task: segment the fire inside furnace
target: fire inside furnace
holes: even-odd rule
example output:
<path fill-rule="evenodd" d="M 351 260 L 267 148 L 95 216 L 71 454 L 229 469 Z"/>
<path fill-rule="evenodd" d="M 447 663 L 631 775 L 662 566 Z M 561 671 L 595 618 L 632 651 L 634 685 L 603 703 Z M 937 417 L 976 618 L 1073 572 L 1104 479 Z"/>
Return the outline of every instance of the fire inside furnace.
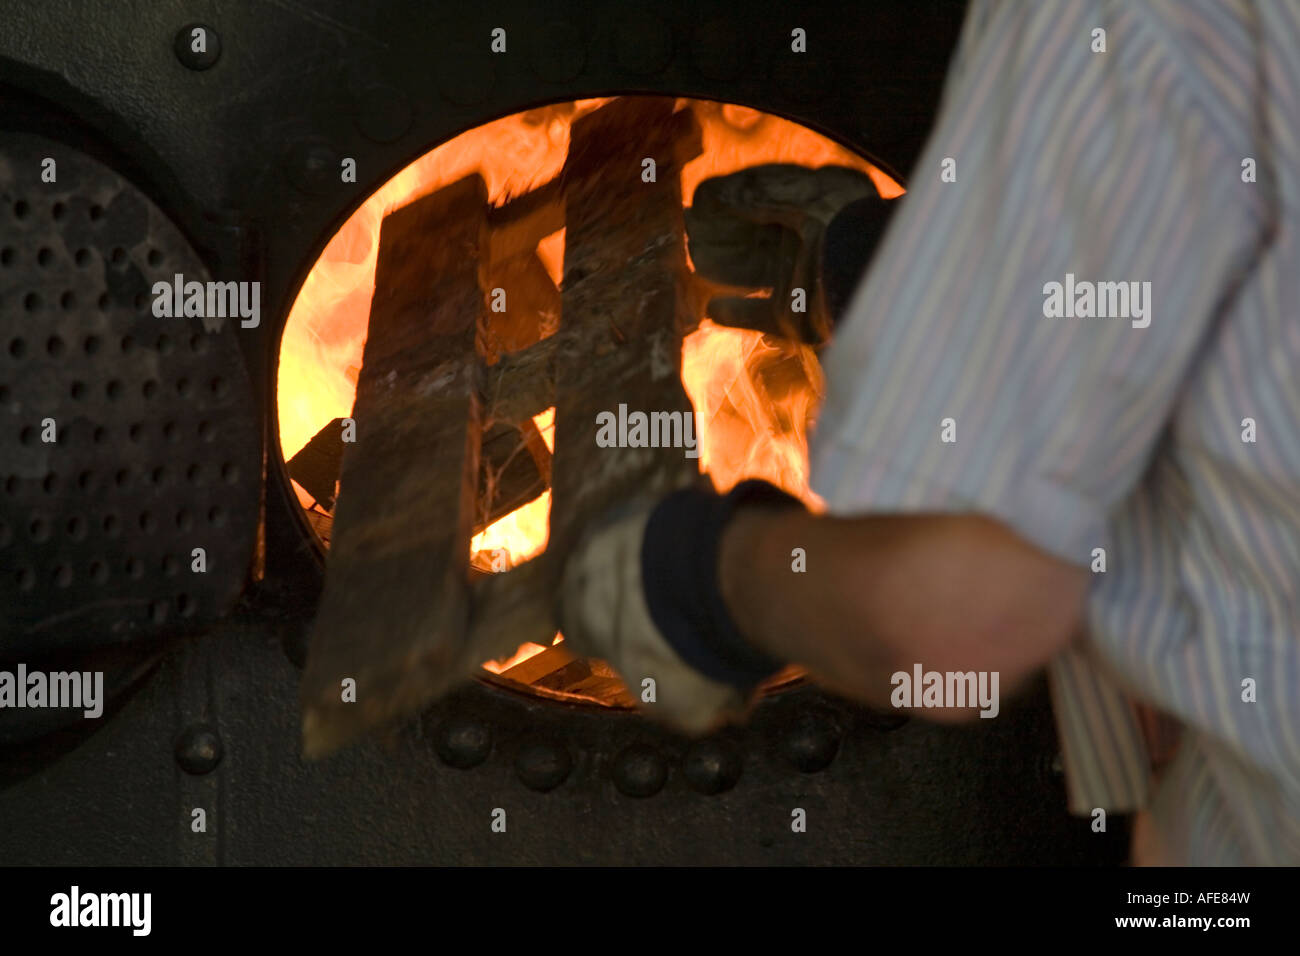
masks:
<path fill-rule="evenodd" d="M 300 504 L 324 546 L 329 547 L 343 446 L 357 388 L 373 295 L 381 222 L 390 212 L 474 173 L 482 177 L 495 208 L 553 182 L 565 164 L 572 122 L 610 102 L 595 99 L 558 104 L 515 114 L 465 132 L 416 160 L 368 198 L 331 239 L 306 279 L 290 313 L 282 339 L 278 376 L 278 411 L 281 448 Z M 693 433 L 699 466 L 720 492 L 751 476 L 766 479 L 818 509 L 820 503 L 808 485 L 807 437 L 822 396 L 821 368 L 810 346 L 757 331 L 720 326 L 703 317 L 682 342 L 681 380 L 693 408 Z M 489 422 L 482 441 L 478 519 L 470 545 L 471 574 L 491 574 L 508 570 L 545 551 L 548 539 L 550 455 L 554 452 L 554 407 L 513 423 Z M 885 199 L 901 194 L 901 187 L 855 153 L 796 123 L 745 107 L 678 98 L 674 111 L 692 110 L 701 130 L 702 153 L 681 168 L 681 194 L 686 207 L 701 180 L 766 163 L 848 166 L 865 172 Z M 487 309 L 486 334 L 478 346 L 488 364 L 511 360 L 559 329 L 565 233 L 562 227 L 522 247 L 507 236 L 489 242 L 487 288 L 508 290 L 509 309 Z M 632 696 L 608 664 L 569 653 L 557 632 L 550 645 L 523 642 L 510 657 L 483 662 L 484 676 L 545 697 L 612 706 L 634 706 Z M 771 682 L 780 685 L 798 675 L 788 671 Z"/>

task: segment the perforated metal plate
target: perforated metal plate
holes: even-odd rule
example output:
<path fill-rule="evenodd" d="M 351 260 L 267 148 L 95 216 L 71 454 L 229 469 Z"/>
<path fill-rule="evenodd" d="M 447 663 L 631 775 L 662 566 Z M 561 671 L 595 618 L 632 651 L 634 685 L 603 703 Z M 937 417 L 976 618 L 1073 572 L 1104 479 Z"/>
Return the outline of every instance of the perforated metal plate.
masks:
<path fill-rule="evenodd" d="M 178 230 L 142 193 L 97 160 L 59 143 L 24 134 L 4 133 L 0 135 L 0 660 L 112 644 L 201 625 L 227 610 L 244 583 L 255 545 L 261 464 L 258 422 L 248 376 L 237 345 L 238 321 L 227 319 L 211 332 L 200 318 L 155 318 L 152 285 L 181 273 L 187 281 L 208 282 L 205 267 Z M 45 158 L 55 159 L 56 183 L 41 181 Z M 203 548 L 204 571 L 195 571 L 197 548 Z"/>

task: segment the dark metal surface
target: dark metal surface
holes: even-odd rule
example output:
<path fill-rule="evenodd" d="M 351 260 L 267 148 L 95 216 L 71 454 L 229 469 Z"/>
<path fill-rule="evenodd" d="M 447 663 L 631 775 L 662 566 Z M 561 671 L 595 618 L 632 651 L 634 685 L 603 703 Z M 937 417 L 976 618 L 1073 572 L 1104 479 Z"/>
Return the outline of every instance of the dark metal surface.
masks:
<path fill-rule="evenodd" d="M 149 683 L 73 752 L 0 791 L 0 860 L 11 863 L 448 864 L 756 864 L 1115 863 L 1127 852 L 1124 821 L 1112 816 L 1107 834 L 1092 833 L 1089 820 L 1066 817 L 1062 779 L 1051 767 L 1056 742 L 1043 686 L 1016 702 L 1005 700 L 998 719 L 942 728 L 915 719 L 892 731 L 880 730 L 861 709 L 843 705 L 807 687 L 777 695 L 759 706 L 752 723 L 697 744 L 634 716 L 556 704 L 477 685 L 468 686 L 410 726 L 319 763 L 299 757 L 296 670 L 282 651 L 280 630 L 295 618 L 272 609 L 248 607 L 212 634 L 176 646 Z M 196 722 L 213 726 L 225 751 L 215 769 L 198 777 L 185 772 L 174 758 L 176 733 Z M 834 758 L 819 771 L 796 771 L 791 758 L 833 750 Z M 206 809 L 207 833 L 190 830 L 194 808 Z M 807 832 L 792 832 L 792 811 L 806 810 Z M 496 808 L 506 810 L 506 833 L 490 829 Z"/>
<path fill-rule="evenodd" d="M 428 149 L 483 121 L 548 102 L 631 91 L 719 99 L 783 114 L 845 142 L 901 179 L 912 167 L 929 128 L 964 4 L 951 0 L 861 4 L 668 0 L 646 9 L 611 0 L 499 1 L 489 5 L 287 0 L 265 2 L 0 0 L 0 129 L 43 135 L 112 169 L 139 192 L 117 186 L 134 209 L 158 207 L 177 228 L 158 248 L 197 272 L 263 283 L 262 327 L 233 332 L 250 377 L 266 454 L 264 580 L 247 587 L 235 614 L 168 645 L 141 639 L 103 666 L 117 691 L 106 714 L 0 752 L 0 862 L 56 864 L 599 863 L 1017 863 L 1117 862 L 1127 850 L 1122 820 L 1103 835 L 1066 816 L 1051 716 L 1042 687 L 992 721 L 946 729 L 847 706 L 806 687 L 764 701 L 751 724 L 698 743 L 675 736 L 630 713 L 578 709 L 473 683 L 403 729 L 315 764 L 300 758 L 297 689 L 324 560 L 286 480 L 275 429 L 274 377 L 280 329 L 302 279 L 333 232 L 371 191 Z M 88 244 L 112 303 L 112 248 L 123 246 L 122 273 L 152 278 L 145 238 L 161 218 L 147 211 L 141 233 L 137 213 L 104 219 L 104 230 L 135 229 L 126 240 Z M 220 491 L 232 522 L 220 530 L 248 568 L 258 503 L 243 484 L 256 465 Z M 100 443 L 103 456 L 128 454 L 133 420 L 161 435 L 174 406 L 155 402 L 146 417 L 111 419 L 127 440 Z M 28 344 L 61 379 L 84 340 L 74 337 L 51 359 L 45 333 Z M 221 43 L 200 60 L 181 41 L 196 22 Z M 111 374 L 143 386 L 129 351 L 101 368 L 100 389 Z M 10 243 L 12 208 L 0 200 L 0 245 L 37 255 L 30 242 Z M 181 593 L 152 571 L 130 587 L 159 588 L 173 602 Z M 61 176 L 66 209 L 95 198 Z M 507 28 L 507 54 L 490 53 L 490 30 Z M 82 626 L 53 639 L 75 644 L 101 631 Z M 809 53 L 791 54 L 790 31 L 806 29 Z M 340 181 L 341 158 L 356 159 L 358 183 Z M 51 218 L 54 191 L 25 200 Z M 791 831 L 794 809 L 806 810 L 807 832 Z M 12 433 L 11 383 L 0 424 Z M 506 833 L 491 830 L 495 809 L 506 810 Z M 4 287 L 0 307 L 10 316 L 14 289 Z M 60 382 L 24 382 L 24 396 Z M 30 612 L 6 600 L 0 618 Z M 208 827 L 197 833 L 191 821 L 201 807 Z M 171 464 L 138 454 L 131 465 Z M 135 308 L 133 286 L 119 321 Z"/>
<path fill-rule="evenodd" d="M 261 490 L 260 418 L 230 320 L 208 332 L 198 318 L 155 318 L 151 288 L 157 280 L 208 280 L 206 268 L 178 231 L 144 195 L 96 160 L 53 140 L 17 133 L 0 133 L 0 609 L 0 662 L 204 627 L 228 610 L 244 585 L 253 549 Z M 44 158 L 54 159 L 57 181 L 41 182 Z M 195 572 L 195 548 L 202 548 L 203 571 Z"/>

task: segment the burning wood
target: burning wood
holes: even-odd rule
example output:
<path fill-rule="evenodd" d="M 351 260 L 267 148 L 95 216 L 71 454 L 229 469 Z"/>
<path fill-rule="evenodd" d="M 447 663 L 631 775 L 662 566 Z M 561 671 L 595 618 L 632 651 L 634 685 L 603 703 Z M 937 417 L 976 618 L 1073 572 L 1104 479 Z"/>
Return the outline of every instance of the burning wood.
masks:
<path fill-rule="evenodd" d="M 328 247 L 299 297 L 285 333 L 280 370 L 281 439 L 308 518 L 332 547 L 327 593 L 303 693 L 309 752 L 324 752 L 376 724 L 418 710 L 474 654 L 509 681 L 532 672 L 510 670 L 553 647 L 556 635 L 550 602 L 563 551 L 595 511 L 623 496 L 697 479 L 697 465 L 723 490 L 743 477 L 762 476 L 815 504 L 807 488 L 805 431 L 820 392 L 820 372 L 811 348 L 699 320 L 709 296 L 732 291 L 693 276 L 684 251 L 681 208 L 702 179 L 764 162 L 852 165 L 868 171 L 891 196 L 898 187 L 838 146 L 784 120 L 759 114 L 742 129 L 725 122 L 726 110 L 703 102 L 628 97 L 611 103 L 583 102 L 543 123 L 542 151 L 506 117 L 441 146 L 373 196 Z M 628 694 L 602 661 L 586 661 L 587 675 L 559 667 L 531 684 L 557 696 L 629 704 Z M 700 458 L 692 462 L 677 448 L 635 447 L 632 413 L 693 415 Z M 357 417 L 361 434 L 345 465 L 337 529 L 327 507 L 334 483 L 314 436 L 335 417 Z M 417 360 L 432 369 L 454 367 L 451 395 L 412 395 L 407 366 Z M 629 439 L 606 451 L 596 447 L 597 415 L 628 406 Z M 456 309 L 460 309 L 461 360 L 426 352 Z M 359 565 L 400 555 L 424 572 L 391 581 Z M 483 173 L 471 210 L 454 211 L 451 192 L 471 169 Z M 357 704 L 341 704 L 339 680 L 358 678 Z M 367 340 L 368 263 L 379 260 Z M 348 604 L 350 625 L 325 623 L 331 604 Z M 429 451 L 455 434 L 467 443 L 449 457 Z M 382 220 L 383 209 L 440 188 Z M 387 548 L 372 538 L 411 525 Z M 499 288 L 510 300 L 505 312 L 491 312 Z M 551 446 L 555 446 L 555 509 L 551 514 Z M 472 428 L 468 391 L 482 399 Z M 647 157 L 656 162 L 653 182 L 641 179 Z M 423 599 L 396 595 L 407 588 L 426 592 Z M 558 411 L 560 442 L 551 439 Z M 391 627 L 400 612 L 411 620 Z"/>
<path fill-rule="evenodd" d="M 697 478 L 698 468 L 675 449 L 595 450 L 594 424 L 614 399 L 637 409 L 690 414 L 693 409 L 680 380 L 681 336 L 698 321 L 689 308 L 679 169 L 701 149 L 693 112 L 672 113 L 672 103 L 662 100 L 619 100 L 574 123 L 564 174 L 566 217 L 565 273 L 562 323 L 555 350 L 557 429 L 552 482 L 551 549 L 564 555 L 589 519 L 628 496 L 667 491 Z M 647 157 L 655 162 L 653 182 L 642 181 Z"/>
<path fill-rule="evenodd" d="M 474 530 L 476 534 L 496 521 L 542 495 L 550 484 L 550 452 L 534 422 L 529 417 L 517 425 L 499 422 L 490 427 L 484 437 L 482 451 L 483 463 Z"/>
<path fill-rule="evenodd" d="M 571 670 L 575 664 L 580 666 L 580 677 L 590 676 L 591 670 L 585 658 L 579 657 L 562 643 L 550 647 L 502 672 L 503 677 L 529 686 L 545 681 L 549 676 Z"/>
<path fill-rule="evenodd" d="M 679 168 L 700 152 L 699 129 L 690 111 L 673 113 L 667 100 L 619 100 L 576 122 L 572 130 L 569 157 L 563 172 L 566 224 L 562 320 L 559 333 L 528 350 L 537 354 L 527 368 L 533 380 L 554 380 L 557 429 L 553 466 L 547 574 L 538 590 L 514 589 L 523 614 L 534 622 L 553 621 L 552 603 L 564 557 L 588 520 L 628 496 L 669 490 L 700 478 L 695 461 L 672 446 L 598 451 L 594 424 L 608 414 L 611 396 L 651 413 L 689 418 L 693 410 L 680 376 L 682 334 L 698 322 L 688 291 Z M 565 679 L 604 700 L 628 698 L 613 675 L 575 674 L 570 668 Z M 654 160 L 655 173 L 648 183 L 641 175 L 646 158 Z M 527 640 L 541 647 L 548 631 L 538 624 L 539 635 Z M 501 673 L 514 680 L 521 671 L 514 667 Z"/>
<path fill-rule="evenodd" d="M 384 220 L 370 326 L 357 392 L 358 441 L 345 452 L 329 569 L 303 684 L 305 751 L 312 756 L 332 750 L 371 727 L 417 710 L 486 656 L 486 648 L 467 658 L 472 634 L 492 643 L 498 634 L 470 629 L 469 545 L 477 500 L 482 414 L 480 401 L 485 297 L 478 278 L 486 237 L 486 191 L 474 176 L 408 206 Z M 701 148 L 691 114 L 673 114 L 666 100 L 617 101 L 576 123 L 562 181 L 567 235 L 562 322 L 555 351 L 557 429 L 550 553 L 525 575 L 519 568 L 480 588 L 495 597 L 489 621 L 528 614 L 531 628 L 554 633 L 552 598 L 563 558 L 586 519 L 634 491 L 665 490 L 698 475 L 679 452 L 609 455 L 593 469 L 591 424 L 610 394 L 637 400 L 647 408 L 691 412 L 679 375 L 681 335 L 690 324 L 678 168 Z M 662 171 L 646 184 L 639 173 L 648 152 Z M 345 677 L 356 680 L 356 702 L 345 701 L 339 690 Z M 498 631 L 514 641 L 519 630 Z"/>
<path fill-rule="evenodd" d="M 555 405 L 555 337 L 549 337 L 521 351 L 503 355 L 499 361 L 488 369 L 486 389 L 487 416 L 490 421 L 521 422 Z"/>
<path fill-rule="evenodd" d="M 370 325 L 356 397 L 357 441 L 345 450 L 330 561 L 302 684 L 304 750 L 316 756 L 344 744 L 364 730 L 418 709 L 457 675 L 468 626 L 468 547 L 475 506 L 481 433 L 480 364 L 474 350 L 485 302 L 477 280 L 487 204 L 482 180 L 472 176 L 390 215 L 383 225 Z M 355 680 L 356 702 L 343 700 L 342 681 Z"/>
<path fill-rule="evenodd" d="M 473 531 L 476 535 L 492 524 L 542 495 L 550 486 L 550 452 L 532 417 L 520 417 L 515 425 L 504 419 L 487 425 L 482 442 L 480 479 Z M 295 456 L 286 463 L 290 476 L 315 500 L 307 512 L 308 519 L 327 544 L 332 537 L 333 511 L 345 444 L 342 437 L 344 418 L 331 421 Z"/>
<path fill-rule="evenodd" d="M 303 487 L 324 510 L 331 512 L 334 506 L 337 482 L 340 474 L 343 449 L 342 433 L 344 418 L 334 418 L 323 428 L 295 455 L 286 464 L 291 477 Z"/>

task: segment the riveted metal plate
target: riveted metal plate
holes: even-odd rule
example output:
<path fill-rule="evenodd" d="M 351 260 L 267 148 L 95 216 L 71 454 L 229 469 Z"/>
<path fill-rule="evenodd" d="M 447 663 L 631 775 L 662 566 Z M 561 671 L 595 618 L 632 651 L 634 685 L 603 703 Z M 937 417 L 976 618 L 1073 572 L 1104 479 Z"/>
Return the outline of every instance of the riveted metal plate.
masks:
<path fill-rule="evenodd" d="M 114 644 L 203 625 L 230 607 L 246 577 L 254 549 L 262 471 L 257 413 L 245 367 L 237 345 L 238 320 L 155 317 L 153 287 L 158 281 L 209 281 L 204 265 L 177 228 L 140 191 L 98 161 L 62 144 L 30 134 L 0 135 L 0 658 L 10 658 Z M 55 182 L 41 180 L 52 159 Z"/>

